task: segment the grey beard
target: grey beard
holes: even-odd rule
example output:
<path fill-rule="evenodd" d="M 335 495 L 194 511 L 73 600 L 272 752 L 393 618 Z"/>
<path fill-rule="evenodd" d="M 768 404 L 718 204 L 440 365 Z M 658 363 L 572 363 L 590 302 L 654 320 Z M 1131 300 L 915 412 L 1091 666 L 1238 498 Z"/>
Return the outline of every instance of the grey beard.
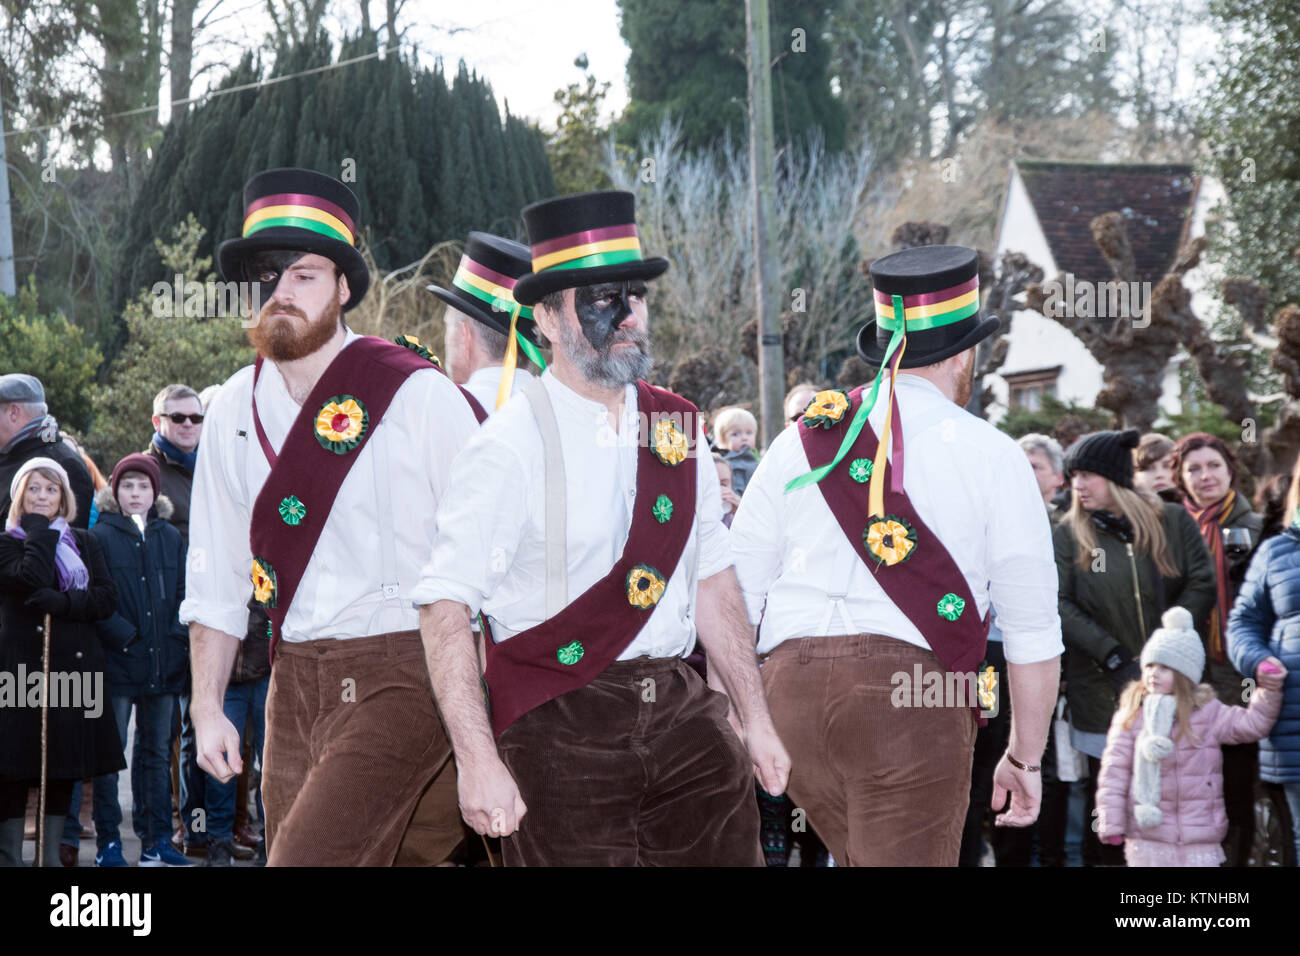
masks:
<path fill-rule="evenodd" d="M 560 323 L 560 342 L 567 357 L 589 382 L 607 388 L 618 388 L 645 378 L 652 367 L 652 359 L 649 353 L 649 336 L 645 331 L 618 332 L 610 339 L 609 348 L 598 351 L 589 343 L 579 330 L 566 323 Z M 615 343 L 633 341 L 638 348 L 615 353 L 612 348 Z"/>

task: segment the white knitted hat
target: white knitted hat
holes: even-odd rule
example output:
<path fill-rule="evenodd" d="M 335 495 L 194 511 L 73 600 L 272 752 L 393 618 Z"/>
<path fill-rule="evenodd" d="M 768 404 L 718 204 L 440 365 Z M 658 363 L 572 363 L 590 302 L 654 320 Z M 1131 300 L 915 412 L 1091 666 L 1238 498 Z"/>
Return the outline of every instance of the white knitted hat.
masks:
<path fill-rule="evenodd" d="M 1175 604 L 1163 613 L 1161 621 L 1162 627 L 1155 630 L 1141 652 L 1140 662 L 1143 669 L 1151 662 L 1162 664 L 1184 675 L 1195 684 L 1201 680 L 1205 664 L 1205 651 L 1202 641 L 1194 629 L 1192 616 L 1186 608 Z"/>

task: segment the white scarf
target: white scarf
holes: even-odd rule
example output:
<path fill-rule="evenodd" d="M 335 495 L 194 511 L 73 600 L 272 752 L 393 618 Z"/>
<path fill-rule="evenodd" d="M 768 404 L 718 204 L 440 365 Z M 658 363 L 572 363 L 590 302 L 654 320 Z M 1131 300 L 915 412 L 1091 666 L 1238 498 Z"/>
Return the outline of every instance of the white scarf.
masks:
<path fill-rule="evenodd" d="M 1163 816 L 1159 808 L 1160 796 L 1160 764 L 1163 759 L 1174 752 L 1174 744 L 1170 736 L 1176 714 L 1176 700 L 1173 695 L 1150 693 L 1143 700 L 1143 726 L 1137 738 L 1133 763 L 1132 794 L 1135 820 L 1140 827 L 1149 828 L 1160 824 Z"/>

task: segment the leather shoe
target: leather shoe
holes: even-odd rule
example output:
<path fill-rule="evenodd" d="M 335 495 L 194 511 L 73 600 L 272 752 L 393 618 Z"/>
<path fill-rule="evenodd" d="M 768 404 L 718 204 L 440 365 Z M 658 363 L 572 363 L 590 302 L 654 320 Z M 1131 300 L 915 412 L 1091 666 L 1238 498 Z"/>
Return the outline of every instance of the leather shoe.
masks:
<path fill-rule="evenodd" d="M 185 843 L 182 851 L 184 855 L 189 858 L 207 858 L 207 844 L 197 844 Z"/>
<path fill-rule="evenodd" d="M 61 865 L 65 867 L 77 867 L 79 854 L 77 847 L 61 843 L 59 847 L 59 857 Z"/>
<path fill-rule="evenodd" d="M 246 823 L 235 828 L 233 834 L 233 842 L 242 845 L 251 849 L 256 847 L 261 838 L 258 834 L 251 829 Z"/>

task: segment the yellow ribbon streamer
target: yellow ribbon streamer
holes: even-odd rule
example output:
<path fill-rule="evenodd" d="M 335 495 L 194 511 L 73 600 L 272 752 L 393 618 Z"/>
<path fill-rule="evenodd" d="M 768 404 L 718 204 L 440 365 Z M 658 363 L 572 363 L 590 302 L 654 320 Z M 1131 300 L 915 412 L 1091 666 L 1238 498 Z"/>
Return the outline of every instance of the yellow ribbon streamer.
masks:
<path fill-rule="evenodd" d="M 869 486 L 869 518 L 882 517 L 884 513 L 883 496 L 887 452 L 889 447 L 897 369 L 901 367 L 901 360 L 906 348 L 906 332 L 891 370 L 889 390 L 885 408 L 885 418 Z"/>
<path fill-rule="evenodd" d="M 508 336 L 508 343 L 506 355 L 503 364 L 503 372 L 498 391 L 495 408 L 499 408 L 507 401 L 511 394 L 513 379 L 517 363 L 517 356 L 518 348 L 516 330 L 517 319 L 521 305 L 516 303 L 512 312 Z"/>

